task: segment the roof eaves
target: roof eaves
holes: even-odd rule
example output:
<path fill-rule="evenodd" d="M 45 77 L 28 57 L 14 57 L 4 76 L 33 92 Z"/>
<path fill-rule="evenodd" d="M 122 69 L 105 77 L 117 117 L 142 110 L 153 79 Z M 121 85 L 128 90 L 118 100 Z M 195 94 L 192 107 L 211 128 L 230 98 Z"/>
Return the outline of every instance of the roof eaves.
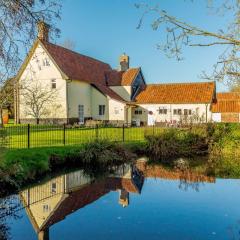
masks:
<path fill-rule="evenodd" d="M 28 64 L 30 61 L 30 60 L 32 57 L 40 41 L 37 39 L 36 39 L 28 53 L 26 57 L 25 58 L 25 59 L 18 72 L 16 75 L 16 78 L 14 78 L 18 81 L 21 77 Z"/>

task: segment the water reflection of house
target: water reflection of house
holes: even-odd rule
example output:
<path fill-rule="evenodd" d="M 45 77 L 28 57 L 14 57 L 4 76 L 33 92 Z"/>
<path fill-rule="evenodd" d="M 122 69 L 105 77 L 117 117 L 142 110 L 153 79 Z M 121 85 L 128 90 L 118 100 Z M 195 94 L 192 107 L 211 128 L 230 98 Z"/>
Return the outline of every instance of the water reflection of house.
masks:
<path fill-rule="evenodd" d="M 159 178 L 171 180 L 182 180 L 188 182 L 205 182 L 212 183 L 216 182 L 214 177 L 207 176 L 199 172 L 187 170 L 185 171 L 175 170 L 177 171 L 167 169 L 160 165 L 148 165 L 146 161 L 138 161 L 136 165 L 136 166 L 142 173 L 145 178 Z"/>
<path fill-rule="evenodd" d="M 84 172 L 81 170 L 60 176 L 50 180 L 46 183 L 24 190 L 20 194 L 21 199 L 25 207 L 30 220 L 37 234 L 39 239 L 49 239 L 49 230 L 50 226 L 64 219 L 68 215 L 85 206 L 95 201 L 111 191 L 119 191 L 119 203 L 124 207 L 129 206 L 129 193 L 140 193 L 143 183 L 143 178 L 134 166 L 125 165 L 117 169 L 115 174 L 103 179 L 96 181 L 88 176 L 84 175 Z"/>

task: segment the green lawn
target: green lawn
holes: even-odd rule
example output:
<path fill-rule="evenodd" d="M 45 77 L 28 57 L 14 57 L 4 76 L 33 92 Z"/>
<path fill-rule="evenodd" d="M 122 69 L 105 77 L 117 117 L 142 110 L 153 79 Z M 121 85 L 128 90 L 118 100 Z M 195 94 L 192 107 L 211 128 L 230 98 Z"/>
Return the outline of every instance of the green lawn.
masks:
<path fill-rule="evenodd" d="M 123 134 L 123 128 L 111 127 L 102 127 L 97 129 L 93 128 L 66 128 L 65 133 L 65 145 L 77 145 L 93 141 L 97 139 L 102 140 L 107 139 L 105 140 L 120 142 L 124 141 L 127 142 L 144 141 L 145 134 L 155 133 L 156 134 L 160 132 L 162 128 L 155 127 L 141 128 L 137 127 L 125 128 Z M 37 147 L 64 146 L 64 133 L 63 126 L 50 126 L 32 125 L 30 128 L 29 142 L 31 148 Z M 7 126 L 4 128 L 7 133 L 6 146 L 9 148 L 28 148 L 28 127 L 25 125 L 15 125 L 13 126 Z"/>

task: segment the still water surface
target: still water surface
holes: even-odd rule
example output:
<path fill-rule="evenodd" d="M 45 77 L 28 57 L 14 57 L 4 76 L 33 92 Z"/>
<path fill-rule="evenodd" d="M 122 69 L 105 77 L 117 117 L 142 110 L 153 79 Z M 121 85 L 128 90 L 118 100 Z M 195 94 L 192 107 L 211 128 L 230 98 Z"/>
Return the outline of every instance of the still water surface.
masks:
<path fill-rule="evenodd" d="M 154 239 L 187 239 L 219 239 L 239 239 L 240 235 L 240 180 L 226 179 L 216 179 L 189 172 L 181 173 L 166 170 L 159 166 L 146 167 L 144 163 L 140 163 L 134 166 L 125 165 L 117 168 L 113 174 L 99 179 L 95 179 L 85 174 L 80 170 L 59 176 L 24 190 L 17 195 L 9 197 L 7 201 L 12 206 L 17 205 L 10 215 L 1 219 L 0 223 L 9 230 L 3 234 L 2 238 L 17 240 L 47 239 L 54 240 L 77 239 Z"/>

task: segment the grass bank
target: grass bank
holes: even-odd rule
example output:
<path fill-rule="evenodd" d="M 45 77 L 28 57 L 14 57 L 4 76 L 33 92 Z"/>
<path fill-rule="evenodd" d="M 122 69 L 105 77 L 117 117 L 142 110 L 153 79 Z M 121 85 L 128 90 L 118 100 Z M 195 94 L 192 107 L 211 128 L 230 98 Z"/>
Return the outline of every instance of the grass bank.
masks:
<path fill-rule="evenodd" d="M 18 150 L 14 149 L 9 150 L 1 149 L 0 156 L 0 190 L 7 186 L 6 184 L 10 184 L 10 188 L 20 187 L 27 183 L 34 181 L 45 175 L 59 170 L 64 168 L 75 167 L 81 167 L 92 172 L 101 172 L 110 170 L 114 166 L 133 161 L 136 159 L 137 153 L 142 151 L 142 143 L 128 143 L 126 144 L 114 143 L 106 141 L 94 141 L 96 142 L 76 146 L 35 148 Z"/>

